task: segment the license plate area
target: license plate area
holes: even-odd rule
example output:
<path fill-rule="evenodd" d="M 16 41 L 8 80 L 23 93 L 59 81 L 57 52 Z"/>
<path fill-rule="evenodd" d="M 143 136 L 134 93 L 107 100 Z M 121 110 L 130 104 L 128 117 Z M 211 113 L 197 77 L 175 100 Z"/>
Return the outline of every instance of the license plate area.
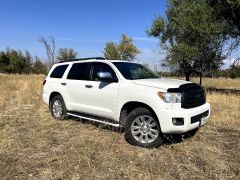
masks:
<path fill-rule="evenodd" d="M 200 121 L 200 125 L 199 126 L 201 127 L 205 125 L 207 120 L 207 117 L 202 117 Z"/>
<path fill-rule="evenodd" d="M 200 114 L 196 115 L 192 117 L 191 118 L 191 124 L 198 122 L 200 122 L 200 126 L 203 126 L 205 123 L 206 125 L 207 117 L 209 114 L 209 110 L 206 111 Z"/>

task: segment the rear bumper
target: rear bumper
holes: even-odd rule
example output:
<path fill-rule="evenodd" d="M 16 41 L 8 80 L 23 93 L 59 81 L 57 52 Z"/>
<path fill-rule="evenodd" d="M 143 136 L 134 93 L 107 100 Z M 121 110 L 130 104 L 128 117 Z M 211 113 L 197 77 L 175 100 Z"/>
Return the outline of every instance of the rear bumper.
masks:
<path fill-rule="evenodd" d="M 210 115 L 210 105 L 209 103 L 205 103 L 204 105 L 194 108 L 188 109 L 182 109 L 184 108 L 178 109 L 159 109 L 159 111 L 155 114 L 157 114 L 160 124 L 162 132 L 162 133 L 169 134 L 173 134 L 184 133 L 190 131 L 199 127 L 200 125 L 200 119 L 199 121 L 191 122 L 191 118 L 195 117 L 207 111 L 209 111 L 208 115 L 204 118 L 204 122 L 205 124 L 208 120 Z M 183 118 L 184 120 L 184 124 L 182 125 L 174 125 L 172 121 L 172 118 Z"/>
<path fill-rule="evenodd" d="M 49 106 L 49 98 L 48 94 L 44 93 L 43 92 L 42 97 L 44 102 Z"/>

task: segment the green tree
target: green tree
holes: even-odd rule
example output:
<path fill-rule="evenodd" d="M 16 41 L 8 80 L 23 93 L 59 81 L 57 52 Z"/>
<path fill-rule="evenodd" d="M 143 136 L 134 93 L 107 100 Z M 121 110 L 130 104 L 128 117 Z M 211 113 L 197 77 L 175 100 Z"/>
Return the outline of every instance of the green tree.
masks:
<path fill-rule="evenodd" d="M 116 43 L 109 41 L 111 42 L 107 42 L 103 52 L 104 52 L 104 54 L 105 58 L 110 59 L 117 60 L 115 59 L 120 59 L 124 60 L 131 61 L 135 59 L 138 53 L 139 55 L 140 51 L 133 43 L 133 39 L 124 34 L 122 34 L 121 38 L 119 42 L 120 43 Z"/>
<path fill-rule="evenodd" d="M 7 71 L 7 67 L 9 66 L 10 62 L 9 58 L 8 58 L 6 53 L 4 51 L 0 51 L 0 72 L 2 73 L 6 73 Z"/>
<path fill-rule="evenodd" d="M 111 42 L 107 42 L 104 49 L 104 57 L 107 59 L 117 60 L 121 59 L 120 55 L 118 51 L 117 44 L 113 42 L 109 41 Z"/>
<path fill-rule="evenodd" d="M 64 61 L 72 59 L 75 59 L 78 53 L 73 49 L 71 48 L 60 48 L 58 52 L 58 56 L 57 57 L 58 61 Z"/>
<path fill-rule="evenodd" d="M 47 74 L 47 65 L 41 62 L 43 61 L 39 60 L 41 59 L 36 56 L 35 59 L 34 64 L 33 62 L 32 69 L 33 73 L 38 74 Z"/>
<path fill-rule="evenodd" d="M 26 50 L 25 53 L 26 64 L 24 70 L 26 74 L 30 74 L 32 70 L 32 66 L 31 68 L 32 65 L 32 62 L 33 60 L 31 55 L 29 51 Z"/>
<path fill-rule="evenodd" d="M 133 39 L 129 37 L 127 37 L 124 33 L 121 37 L 120 41 L 117 47 L 118 50 L 120 55 L 121 59 L 124 59 L 130 61 L 135 59 L 136 55 L 140 53 L 140 49 L 139 51 L 136 46 L 133 43 Z"/>
<path fill-rule="evenodd" d="M 5 69 L 5 72 L 12 73 L 20 73 L 18 74 L 26 73 L 27 59 L 19 49 L 18 51 L 13 49 L 7 48 L 6 53 L 5 53 L 7 58 L 9 62 L 8 65 L 6 65 L 4 69 Z"/>
<path fill-rule="evenodd" d="M 221 18 L 225 19 L 229 26 L 228 32 L 227 33 L 233 36 L 240 36 L 240 0 L 207 0 L 208 4 L 213 8 L 215 12 L 215 16 L 219 17 L 217 18 Z"/>
<path fill-rule="evenodd" d="M 24 55 L 22 52 L 23 51 L 7 48 L 5 52 L 3 51 L 0 52 L 0 72 L 5 73 L 17 73 L 21 74 L 23 73 L 27 74 L 31 73 L 32 69 L 32 57 L 29 51 L 25 51 Z"/>
<path fill-rule="evenodd" d="M 168 0 L 166 18 L 159 16 L 155 17 L 150 27 L 146 31 L 148 35 L 159 38 L 161 43 L 161 47 L 166 51 L 167 56 L 163 64 L 177 70 L 183 72 L 188 82 L 192 73 L 197 72 L 201 74 L 203 73 L 207 73 L 217 70 L 223 63 L 223 59 L 225 59 L 225 55 L 223 53 L 224 42 L 227 40 L 227 36 L 221 32 L 226 32 L 227 28 L 226 21 L 222 21 L 222 19 L 218 19 L 214 14 L 213 8 L 208 5 L 205 0 Z"/>
<path fill-rule="evenodd" d="M 228 27 L 225 33 L 226 34 L 230 36 L 232 40 L 229 47 L 229 53 L 230 53 L 235 49 L 239 49 L 240 43 L 240 0 L 207 0 L 208 4 L 212 7 L 214 11 L 214 15 L 220 19 L 221 19 L 227 23 Z M 233 64 L 233 66 L 234 66 L 240 62 L 240 59 L 239 56 Z"/>

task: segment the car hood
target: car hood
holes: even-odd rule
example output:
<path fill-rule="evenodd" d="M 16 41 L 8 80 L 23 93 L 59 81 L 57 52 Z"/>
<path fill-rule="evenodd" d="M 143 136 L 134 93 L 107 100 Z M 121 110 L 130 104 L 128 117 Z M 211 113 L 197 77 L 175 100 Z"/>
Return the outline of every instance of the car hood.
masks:
<path fill-rule="evenodd" d="M 189 83 L 189 82 L 181 80 L 173 79 L 162 78 L 159 78 L 155 79 L 143 79 L 133 80 L 134 83 L 138 85 L 142 85 L 145 86 L 158 88 L 166 90 L 169 88 L 177 88 L 181 85 L 184 84 Z"/>

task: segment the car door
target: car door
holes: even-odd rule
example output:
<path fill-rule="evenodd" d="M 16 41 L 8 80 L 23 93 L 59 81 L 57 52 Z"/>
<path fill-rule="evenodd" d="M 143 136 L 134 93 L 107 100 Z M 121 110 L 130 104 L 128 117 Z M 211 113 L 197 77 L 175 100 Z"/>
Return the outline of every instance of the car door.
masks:
<path fill-rule="evenodd" d="M 89 87 L 87 88 L 86 86 L 87 91 L 86 95 L 88 96 L 88 105 L 96 110 L 98 116 L 104 117 L 112 119 L 116 119 L 117 99 L 118 95 L 118 91 L 119 85 L 116 74 L 109 64 L 108 66 L 108 64 L 101 62 L 94 62 L 93 64 L 92 62 L 91 76 L 91 80 L 90 82 L 86 82 Z M 97 74 L 101 72 L 109 72 L 115 80 L 114 82 L 103 82 L 99 80 Z"/>
<path fill-rule="evenodd" d="M 66 91 L 68 96 L 69 104 L 69 111 L 74 111 L 83 113 L 87 113 L 96 114 L 96 110 L 93 108 L 89 106 L 88 97 L 89 90 L 86 86 L 90 80 L 90 73 L 91 63 L 83 62 L 79 63 L 74 63 L 71 68 L 67 76 Z"/>

